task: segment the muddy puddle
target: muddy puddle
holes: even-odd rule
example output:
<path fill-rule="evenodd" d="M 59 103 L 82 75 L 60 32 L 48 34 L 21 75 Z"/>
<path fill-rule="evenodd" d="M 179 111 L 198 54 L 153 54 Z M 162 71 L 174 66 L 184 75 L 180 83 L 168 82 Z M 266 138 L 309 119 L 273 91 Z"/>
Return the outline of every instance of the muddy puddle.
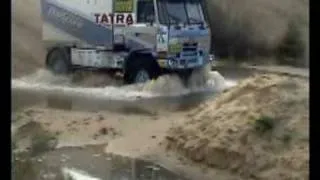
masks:
<path fill-rule="evenodd" d="M 78 180 L 82 179 L 91 180 L 156 180 L 186 180 L 186 178 L 178 175 L 171 171 L 163 167 L 142 160 L 130 158 L 112 154 L 106 154 L 102 152 L 105 146 L 99 145 L 101 146 L 90 146 L 78 148 L 62 148 L 47 152 L 31 157 L 26 153 L 14 154 L 13 165 L 14 165 L 13 174 L 13 180 L 25 180 L 36 179 L 40 180 L 51 179 L 58 180 L 71 179 Z"/>

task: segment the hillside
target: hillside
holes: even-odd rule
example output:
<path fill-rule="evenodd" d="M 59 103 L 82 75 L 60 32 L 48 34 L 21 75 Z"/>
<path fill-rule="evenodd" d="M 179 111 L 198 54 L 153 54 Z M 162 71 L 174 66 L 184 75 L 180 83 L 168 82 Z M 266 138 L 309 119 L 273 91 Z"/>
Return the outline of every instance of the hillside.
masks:
<path fill-rule="evenodd" d="M 222 57 L 230 55 L 249 57 L 253 55 L 274 55 L 272 51 L 274 51 L 285 35 L 288 29 L 288 23 L 293 21 L 297 24 L 298 28 L 301 32 L 301 37 L 304 47 L 307 49 L 304 56 L 303 61 L 307 60 L 309 56 L 308 48 L 309 40 L 309 1 L 305 0 L 282 0 L 278 1 L 274 0 L 269 1 L 259 0 L 243 0 L 239 1 L 231 0 L 208 0 L 209 15 L 213 39 L 212 40 L 215 52 Z"/>

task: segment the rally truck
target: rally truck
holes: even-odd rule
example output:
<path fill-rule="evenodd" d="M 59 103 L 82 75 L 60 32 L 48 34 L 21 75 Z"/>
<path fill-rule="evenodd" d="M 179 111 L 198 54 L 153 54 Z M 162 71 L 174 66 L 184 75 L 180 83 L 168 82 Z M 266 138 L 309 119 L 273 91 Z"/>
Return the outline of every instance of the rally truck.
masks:
<path fill-rule="evenodd" d="M 194 70 L 202 68 L 213 60 L 213 55 L 210 54 L 210 44 L 211 40 L 209 24 L 207 19 L 204 0 L 41 0 L 41 13 L 43 22 L 42 31 L 42 39 L 47 50 L 45 66 L 55 74 L 66 74 L 74 72 L 78 69 L 105 70 L 109 72 L 119 72 L 123 74 L 123 78 L 126 83 L 141 83 L 156 78 L 165 73 L 177 73 L 186 77 L 191 74 Z"/>

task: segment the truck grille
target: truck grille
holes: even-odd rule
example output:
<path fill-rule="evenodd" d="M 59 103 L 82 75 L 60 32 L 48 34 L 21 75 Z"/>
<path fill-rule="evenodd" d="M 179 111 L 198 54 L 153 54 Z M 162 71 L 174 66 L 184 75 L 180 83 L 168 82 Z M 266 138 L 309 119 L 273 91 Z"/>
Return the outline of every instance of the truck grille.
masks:
<path fill-rule="evenodd" d="M 197 55 L 198 43 L 183 43 L 182 46 L 183 44 L 182 53 L 182 58 L 184 58 L 180 60 L 180 65 L 184 66 L 185 65 L 189 63 L 195 63 L 197 60 Z"/>
<path fill-rule="evenodd" d="M 198 43 L 183 43 L 183 51 L 186 52 L 196 52 L 197 50 Z"/>
<path fill-rule="evenodd" d="M 188 57 L 192 56 L 196 56 L 197 54 L 197 49 L 198 43 L 183 43 L 183 49 L 182 47 L 183 54 L 184 56 L 188 56 Z"/>

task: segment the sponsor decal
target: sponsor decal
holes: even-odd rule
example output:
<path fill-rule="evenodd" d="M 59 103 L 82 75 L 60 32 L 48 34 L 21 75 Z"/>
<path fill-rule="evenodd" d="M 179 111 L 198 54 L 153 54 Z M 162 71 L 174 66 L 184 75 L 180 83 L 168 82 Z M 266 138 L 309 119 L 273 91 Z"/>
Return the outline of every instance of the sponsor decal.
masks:
<path fill-rule="evenodd" d="M 114 8 L 115 12 L 120 13 L 132 13 L 133 11 L 133 0 L 114 0 Z"/>
<path fill-rule="evenodd" d="M 79 29 L 83 27 L 83 23 L 81 19 L 79 17 L 75 16 L 74 15 L 64 11 L 62 11 L 57 8 L 53 6 L 49 7 L 49 8 L 47 12 L 48 16 L 49 17 L 53 17 L 51 18 L 59 19 L 59 21 L 63 24 L 69 25 L 70 27 L 74 28 Z"/>
<path fill-rule="evenodd" d="M 167 51 L 168 49 L 168 35 L 166 31 L 164 30 L 159 29 L 159 30 L 156 36 L 157 40 L 157 51 Z"/>
<path fill-rule="evenodd" d="M 112 41 L 113 34 L 111 28 L 106 28 L 106 26 L 102 26 L 94 22 L 94 15 L 90 20 L 82 16 L 80 11 L 75 10 L 71 10 L 58 3 L 56 1 L 52 1 L 42 0 L 41 6 L 42 16 L 44 22 L 48 23 L 64 32 L 82 40 L 87 42 L 88 44 L 100 46 L 110 45 Z"/>
<path fill-rule="evenodd" d="M 175 43 L 169 44 L 169 53 L 177 53 L 181 52 L 183 48 L 182 44 L 177 42 L 178 43 Z"/>

